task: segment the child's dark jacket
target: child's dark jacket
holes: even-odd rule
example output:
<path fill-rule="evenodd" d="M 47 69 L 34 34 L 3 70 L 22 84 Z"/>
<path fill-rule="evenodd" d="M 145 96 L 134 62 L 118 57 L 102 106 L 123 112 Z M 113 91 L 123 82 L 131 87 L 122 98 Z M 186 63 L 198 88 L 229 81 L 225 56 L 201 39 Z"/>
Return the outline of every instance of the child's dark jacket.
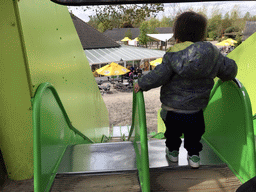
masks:
<path fill-rule="evenodd" d="M 142 90 L 144 91 L 161 86 L 161 93 L 160 99 L 163 105 L 173 109 L 190 110 L 199 110 L 205 108 L 207 105 L 209 100 L 209 96 L 214 84 L 214 78 L 217 76 L 223 81 L 231 80 L 235 78 L 237 73 L 237 66 L 234 60 L 228 58 L 222 55 L 215 46 L 208 42 L 202 42 L 190 43 L 187 47 L 185 41 L 185 48 L 175 52 L 167 52 L 163 57 L 162 64 L 159 65 L 153 70 L 138 80 L 138 83 Z M 178 46 L 182 46 L 182 44 L 177 44 Z"/>

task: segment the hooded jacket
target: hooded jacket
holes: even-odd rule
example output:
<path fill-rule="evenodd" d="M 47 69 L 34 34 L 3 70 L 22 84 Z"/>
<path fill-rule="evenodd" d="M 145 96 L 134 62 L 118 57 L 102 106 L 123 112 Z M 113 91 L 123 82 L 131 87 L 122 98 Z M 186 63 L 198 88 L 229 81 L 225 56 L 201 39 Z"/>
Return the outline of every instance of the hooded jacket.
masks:
<path fill-rule="evenodd" d="M 237 66 L 234 60 L 228 58 L 222 55 L 218 49 L 215 46 L 208 42 L 198 42 L 194 43 L 190 42 L 186 42 L 177 44 L 171 48 L 171 52 L 167 52 L 163 57 L 162 64 L 156 66 L 154 70 L 151 71 L 146 75 L 137 80 L 141 89 L 144 91 L 161 86 L 161 90 L 160 99 L 163 105 L 169 108 L 183 110 L 199 110 L 205 108 L 209 101 L 210 92 L 214 84 L 214 78 L 218 77 L 223 81 L 231 80 L 235 78 L 237 73 Z"/>

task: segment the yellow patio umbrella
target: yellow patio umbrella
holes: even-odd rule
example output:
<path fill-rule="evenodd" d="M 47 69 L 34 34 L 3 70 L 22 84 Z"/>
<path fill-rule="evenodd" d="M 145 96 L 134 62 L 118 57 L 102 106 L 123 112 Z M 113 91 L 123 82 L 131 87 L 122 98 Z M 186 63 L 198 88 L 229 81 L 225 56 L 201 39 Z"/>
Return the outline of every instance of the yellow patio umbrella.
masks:
<path fill-rule="evenodd" d="M 224 40 L 221 42 L 215 45 L 219 46 L 217 45 L 222 46 L 229 46 L 229 45 L 233 46 L 235 45 L 233 44 L 238 42 L 230 38 L 229 38 L 225 40 Z"/>
<path fill-rule="evenodd" d="M 237 43 L 237 41 L 232 39 L 233 38 L 229 38 L 225 40 L 232 43 Z"/>
<path fill-rule="evenodd" d="M 113 62 L 101 68 L 96 70 L 97 73 L 101 75 L 108 76 L 116 76 L 125 74 L 129 72 L 129 71 L 131 71 L 126 68 Z"/>
<path fill-rule="evenodd" d="M 125 38 L 120 41 L 128 41 L 132 40 L 128 37 L 125 37 Z"/>
<path fill-rule="evenodd" d="M 159 58 L 150 62 L 150 65 L 155 66 L 156 66 L 162 63 L 162 58 Z"/>
<path fill-rule="evenodd" d="M 134 38 L 136 39 L 132 39 L 135 41 L 139 41 L 138 37 Z"/>
<path fill-rule="evenodd" d="M 230 43 L 224 40 L 224 41 L 221 42 L 216 44 L 218 46 L 229 46 L 230 44 Z"/>
<path fill-rule="evenodd" d="M 237 43 L 237 41 L 230 38 L 226 39 L 225 41 L 230 43 L 231 44 Z"/>

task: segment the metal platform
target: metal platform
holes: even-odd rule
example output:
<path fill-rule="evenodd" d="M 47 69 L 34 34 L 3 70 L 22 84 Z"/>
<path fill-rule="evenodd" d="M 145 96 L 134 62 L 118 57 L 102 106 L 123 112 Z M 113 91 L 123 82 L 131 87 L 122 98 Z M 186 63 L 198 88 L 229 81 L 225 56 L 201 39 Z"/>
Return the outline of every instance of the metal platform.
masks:
<path fill-rule="evenodd" d="M 101 173 L 112 172 L 129 171 L 136 170 L 136 158 L 134 148 L 132 142 L 116 142 L 114 143 L 88 144 L 86 145 L 77 145 L 69 146 L 66 151 L 63 157 L 58 170 L 58 174 L 72 174 Z M 149 140 L 148 144 L 149 154 L 149 167 L 152 168 L 171 167 L 184 166 L 188 166 L 187 157 L 187 151 L 184 149 L 183 142 L 180 148 L 179 160 L 178 163 L 170 163 L 166 157 L 165 150 L 165 140 Z M 225 165 L 221 160 L 206 143 L 202 139 L 203 150 L 200 154 L 201 160 L 201 165 Z"/>
<path fill-rule="evenodd" d="M 168 160 L 165 154 L 165 140 L 152 140 L 148 143 L 149 153 L 149 166 L 150 168 L 169 167 L 186 166 L 188 165 L 187 156 L 187 152 L 185 148 L 184 147 L 184 142 L 182 138 L 182 143 L 179 152 L 179 158 L 178 163 L 173 163 L 169 161 Z M 200 152 L 200 161 L 201 165 L 210 165 L 208 166 L 215 165 L 226 165 L 202 139 L 201 142 L 203 145 L 203 151 Z"/>

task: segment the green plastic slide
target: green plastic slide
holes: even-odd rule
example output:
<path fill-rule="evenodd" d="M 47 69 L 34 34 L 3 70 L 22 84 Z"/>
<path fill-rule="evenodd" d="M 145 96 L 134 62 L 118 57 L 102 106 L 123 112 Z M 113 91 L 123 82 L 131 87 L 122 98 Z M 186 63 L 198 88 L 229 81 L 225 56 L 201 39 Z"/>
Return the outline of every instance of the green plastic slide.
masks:
<path fill-rule="evenodd" d="M 132 124 L 128 139 L 133 141 L 134 147 L 136 154 L 137 170 L 138 168 L 139 178 L 140 182 L 142 191 L 145 192 L 150 192 L 150 185 L 149 164 L 148 147 L 147 130 L 146 121 L 145 106 L 143 94 L 142 90 L 137 93 L 133 93 L 133 101 L 132 120 Z"/>
<path fill-rule="evenodd" d="M 256 75 L 256 33 L 254 33 L 235 49 L 230 53 L 229 52 L 228 57 L 234 59 L 236 62 L 238 66 L 238 70 L 237 79 L 242 82 L 248 92 L 248 93 L 250 97 L 252 108 L 252 114 L 255 115 L 256 113 L 256 96 L 255 98 L 256 92 L 256 87 L 255 89 L 256 79 L 255 77 Z M 254 131 L 256 134 L 256 126 L 254 126 Z"/>
<path fill-rule="evenodd" d="M 0 145 L 9 178 L 13 180 L 23 180 L 33 178 L 33 135 L 32 114 L 33 108 L 31 102 L 39 85 L 46 82 L 52 83 L 57 91 L 73 126 L 82 133 L 96 142 L 102 141 L 102 135 L 109 135 L 109 118 L 108 111 L 101 95 L 80 41 L 67 7 L 56 4 L 48 0 L 13 0 L 0 4 L 0 18 L 1 33 L 0 44 L 1 50 L 0 65 L 0 81 L 2 82 L 0 93 L 1 114 L 0 127 Z"/>
<path fill-rule="evenodd" d="M 211 93 L 211 98 L 208 105 L 204 111 L 204 115 L 206 127 L 206 131 L 203 137 L 208 144 L 229 167 L 238 178 L 243 182 L 244 182 L 255 176 L 256 167 L 255 166 L 255 145 L 253 127 L 251 103 L 247 92 L 245 88 L 238 80 L 223 82 L 219 80 L 214 87 Z"/>
<path fill-rule="evenodd" d="M 40 85 L 33 99 L 33 112 L 32 116 L 33 118 L 34 140 L 33 144 L 34 148 L 34 192 L 50 191 L 49 190 L 55 178 L 59 164 L 66 149 L 68 145 L 77 144 L 84 144 L 93 143 L 93 141 L 86 137 L 79 131 L 72 126 L 67 114 L 59 97 L 55 89 L 50 83 L 45 83 Z"/>

